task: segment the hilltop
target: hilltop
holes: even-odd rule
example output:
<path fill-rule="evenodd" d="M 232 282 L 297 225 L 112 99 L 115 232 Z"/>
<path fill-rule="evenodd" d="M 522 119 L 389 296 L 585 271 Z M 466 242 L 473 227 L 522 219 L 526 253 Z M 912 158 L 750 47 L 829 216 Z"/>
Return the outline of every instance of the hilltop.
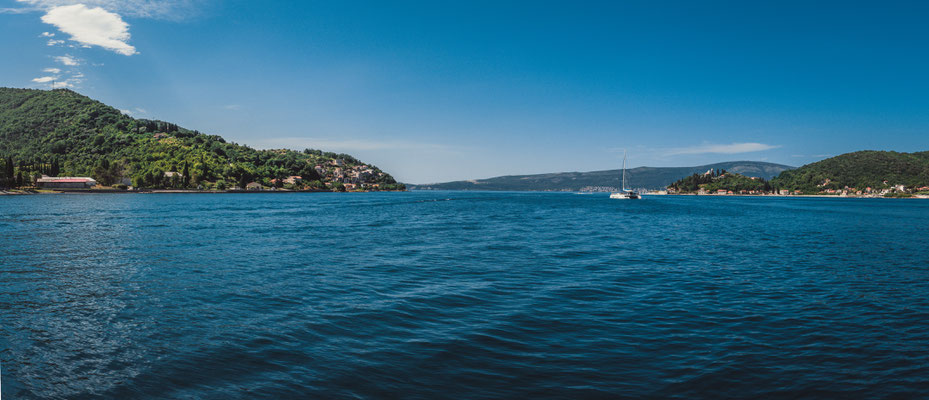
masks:
<path fill-rule="evenodd" d="M 408 185 L 411 189 L 426 190 L 478 190 L 501 191 L 553 191 L 608 190 L 621 187 L 622 169 L 586 172 L 569 172 L 529 175 L 504 176 L 486 179 L 419 185 Z M 626 184 L 627 188 L 650 189 L 662 189 L 681 177 L 697 173 L 702 174 L 709 170 L 725 170 L 749 176 L 769 179 L 784 171 L 795 167 L 765 162 L 745 161 L 735 161 L 690 167 L 640 167 L 626 170 Z"/>
<path fill-rule="evenodd" d="M 806 193 L 830 193 L 848 189 L 855 192 L 864 191 L 870 188 L 874 191 L 884 191 L 892 188 L 896 191 L 918 191 L 923 187 L 929 186 L 929 151 L 925 152 L 905 153 L 889 151 L 858 151 L 837 156 L 806 165 L 797 169 L 783 172 L 770 182 L 777 188 Z"/>
<path fill-rule="evenodd" d="M 716 193 L 721 192 L 725 193 L 746 194 L 759 194 L 772 192 L 773 189 L 769 182 L 763 178 L 757 177 L 750 177 L 740 174 L 723 170 L 710 170 L 702 174 L 693 174 L 674 182 L 668 186 L 669 192 L 684 193 Z"/>
<path fill-rule="evenodd" d="M 243 188 L 252 181 L 265 186 L 288 186 L 293 189 L 342 190 L 348 189 L 385 190 L 404 189 L 390 175 L 349 155 L 310 149 L 300 151 L 286 150 L 258 150 L 242 145 L 227 142 L 220 136 L 203 134 L 168 122 L 133 118 L 112 107 L 67 89 L 45 90 L 0 88 L 0 154 L 6 161 L 0 171 L 0 186 L 27 185 L 38 176 L 89 176 L 106 186 L 122 183 L 147 188 L 185 188 L 198 187 L 210 189 Z M 286 180 L 293 176 L 300 176 L 302 181 Z"/>

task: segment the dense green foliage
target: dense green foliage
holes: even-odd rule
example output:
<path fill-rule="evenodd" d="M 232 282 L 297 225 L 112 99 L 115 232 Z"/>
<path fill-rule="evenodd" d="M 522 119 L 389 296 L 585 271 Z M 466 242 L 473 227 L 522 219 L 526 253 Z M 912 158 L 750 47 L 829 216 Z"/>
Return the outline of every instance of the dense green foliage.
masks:
<path fill-rule="evenodd" d="M 860 151 L 841 155 L 803 166 L 797 169 L 783 172 L 770 182 L 776 187 L 806 193 L 816 193 L 831 189 L 840 190 L 847 187 L 862 190 L 868 187 L 876 189 L 886 188 L 902 184 L 909 190 L 929 185 L 929 152 L 905 153 L 882 151 Z"/>
<path fill-rule="evenodd" d="M 731 191 L 734 193 L 742 193 L 755 192 L 764 193 L 771 192 L 773 189 L 769 182 L 762 178 L 754 178 L 722 170 L 713 170 L 703 174 L 693 174 L 676 181 L 667 187 L 672 190 L 683 193 L 690 193 L 699 192 L 701 189 L 709 193 L 714 193 L 720 190 Z"/>
<path fill-rule="evenodd" d="M 29 183 L 34 176 L 44 174 L 52 176 L 91 176 L 101 184 L 108 186 L 129 180 L 138 187 L 159 188 L 165 187 L 244 188 L 248 182 L 257 182 L 267 186 L 284 186 L 280 181 L 289 176 L 303 176 L 303 183 L 289 186 L 293 189 L 343 187 L 342 182 L 369 189 L 404 189 L 391 176 L 346 154 L 338 154 L 308 149 L 301 152 L 289 150 L 258 150 L 225 141 L 222 137 L 185 129 L 170 123 L 132 118 L 111 107 L 66 89 L 48 91 L 25 89 L 0 88 L 0 154 L 7 160 L 0 167 L 0 186 L 21 186 Z M 20 174 L 25 176 L 20 182 L 15 181 Z M 321 166 L 322 175 L 317 172 L 317 166 Z"/>

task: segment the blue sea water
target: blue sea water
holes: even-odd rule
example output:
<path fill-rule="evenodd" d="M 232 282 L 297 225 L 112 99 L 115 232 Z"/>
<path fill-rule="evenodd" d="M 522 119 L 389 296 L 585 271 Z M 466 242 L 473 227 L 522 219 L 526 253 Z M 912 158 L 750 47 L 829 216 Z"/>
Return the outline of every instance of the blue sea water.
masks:
<path fill-rule="evenodd" d="M 653 196 L 640 201 L 612 201 L 602 194 L 413 192 L 360 194 L 94 195 L 0 196 L 0 352 L 3 399 L 179 398 L 184 399 L 327 398 L 489 399 L 510 398 L 926 398 L 929 388 L 929 201 L 913 200 Z"/>

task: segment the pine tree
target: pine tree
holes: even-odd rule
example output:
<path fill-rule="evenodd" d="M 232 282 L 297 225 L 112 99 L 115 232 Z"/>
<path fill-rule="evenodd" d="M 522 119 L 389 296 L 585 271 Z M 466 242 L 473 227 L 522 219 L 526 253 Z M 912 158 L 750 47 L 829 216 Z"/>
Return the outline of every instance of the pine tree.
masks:
<path fill-rule="evenodd" d="M 12 186 L 14 177 L 14 166 L 13 162 L 12 157 L 8 156 L 6 160 L 5 170 L 6 184 L 8 186 Z"/>
<path fill-rule="evenodd" d="M 183 186 L 185 187 L 189 186 L 190 179 L 189 170 L 189 166 L 188 161 L 185 160 L 181 179 L 182 177 Z"/>
<path fill-rule="evenodd" d="M 3 188 L 8 187 L 8 178 L 6 170 L 6 160 L 4 159 L 0 159 L 0 163 L 1 161 L 3 164 L 1 169 L 0 167 L 0 188 Z"/>

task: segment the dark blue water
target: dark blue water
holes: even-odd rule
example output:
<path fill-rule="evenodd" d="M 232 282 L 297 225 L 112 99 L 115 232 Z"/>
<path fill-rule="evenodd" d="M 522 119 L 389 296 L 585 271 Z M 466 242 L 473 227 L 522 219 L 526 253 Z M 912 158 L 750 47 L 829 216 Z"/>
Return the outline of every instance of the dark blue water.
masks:
<path fill-rule="evenodd" d="M 245 399 L 262 398 L 605 398 L 639 397 L 714 398 L 916 398 L 929 396 L 929 200 L 678 197 L 648 197 L 642 201 L 612 201 L 604 195 L 416 192 L 377 194 L 157 195 L 0 196 L 0 353 L 4 399 L 167 398 Z"/>

